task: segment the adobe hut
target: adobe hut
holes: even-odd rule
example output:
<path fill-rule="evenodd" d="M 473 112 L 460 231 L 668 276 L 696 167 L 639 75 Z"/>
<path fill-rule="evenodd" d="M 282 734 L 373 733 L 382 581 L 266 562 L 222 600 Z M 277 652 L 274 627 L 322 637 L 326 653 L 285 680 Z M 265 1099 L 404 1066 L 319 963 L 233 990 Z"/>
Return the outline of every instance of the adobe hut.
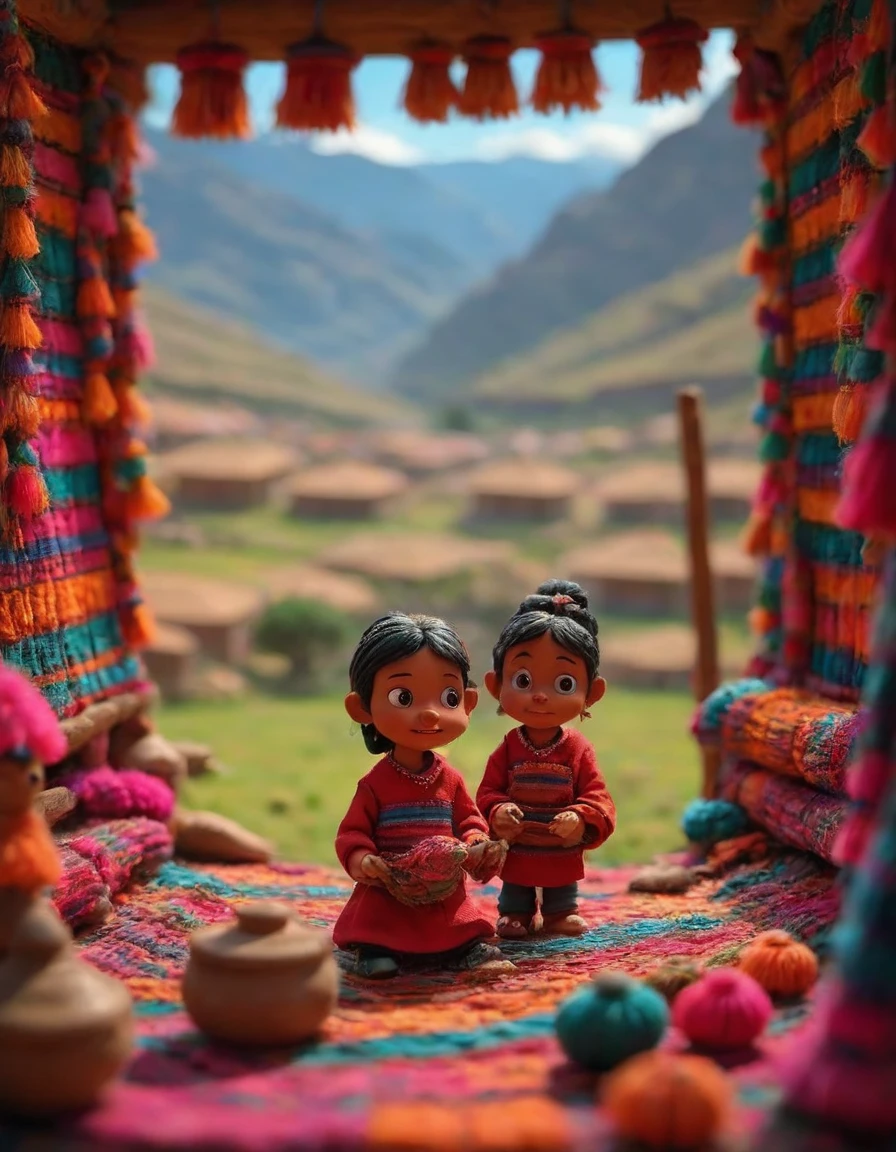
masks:
<path fill-rule="evenodd" d="M 470 477 L 468 488 L 470 499 L 470 519 L 481 521 L 554 522 L 566 519 L 571 513 L 574 498 L 580 486 L 580 480 L 574 472 L 541 459 L 515 456 L 486 466 Z"/>
<path fill-rule="evenodd" d="M 347 520 L 368 520 L 383 515 L 391 504 L 408 489 L 408 480 L 402 473 L 360 461 L 345 460 L 313 466 L 295 477 L 290 487 L 290 510 L 293 517 L 306 519 Z"/>
<path fill-rule="evenodd" d="M 260 429 L 260 419 L 252 413 L 233 404 L 223 403 L 214 407 L 192 403 L 166 396 L 159 396 L 154 399 L 152 410 L 152 422 L 148 438 L 156 452 L 166 452 L 202 439 L 235 439 L 240 436 L 257 437 Z"/>
<path fill-rule="evenodd" d="M 683 526 L 685 489 L 680 466 L 671 462 L 644 462 L 610 472 L 597 486 L 597 498 L 602 506 L 606 525 L 659 525 L 677 527 Z M 710 519 L 714 524 L 743 523 L 748 517 L 761 475 L 761 466 L 755 461 L 732 458 L 710 459 L 707 468 L 707 493 Z"/>
<path fill-rule="evenodd" d="M 158 623 L 153 637 L 143 652 L 143 659 L 148 673 L 157 686 L 164 700 L 177 701 L 189 698 L 196 686 L 199 668 L 200 642 L 191 631 L 177 625 Z"/>
<path fill-rule="evenodd" d="M 272 601 L 293 598 L 321 602 L 353 616 L 363 617 L 372 615 L 378 608 L 378 597 L 367 582 L 356 576 L 310 564 L 290 568 L 280 569 L 268 574 L 265 580 L 265 588 Z"/>
<path fill-rule="evenodd" d="M 297 460 L 295 452 L 288 447 L 268 441 L 213 440 L 209 441 L 194 441 L 159 457 L 158 466 L 173 491 L 176 504 L 181 507 L 220 511 L 237 511 L 266 505 L 273 499 L 277 486 L 294 470 Z"/>
<path fill-rule="evenodd" d="M 480 541 L 448 534 L 410 533 L 375 533 L 356 534 L 325 549 L 318 559 L 326 566 L 385 583 L 415 585 L 449 579 L 509 558 L 513 555 L 513 548 L 504 541 Z"/>
<path fill-rule="evenodd" d="M 670 691 L 692 691 L 696 658 L 696 642 L 693 628 L 675 623 L 640 629 L 620 631 L 611 626 L 605 629 L 608 638 L 601 642 L 601 672 L 612 684 L 635 689 Z M 736 649 L 722 652 L 722 666 L 726 675 L 738 675 L 746 663 L 749 653 Z"/>
<path fill-rule="evenodd" d="M 604 538 L 569 553 L 562 562 L 563 569 L 590 591 L 597 610 L 618 615 L 677 617 L 687 613 L 690 575 L 683 545 L 679 538 L 661 530 L 633 530 Z M 752 602 L 757 576 L 757 563 L 741 552 L 736 542 L 718 541 L 711 545 L 711 563 L 719 610 L 724 613 L 746 611 Z"/>
<path fill-rule="evenodd" d="M 429 476 L 455 471 L 464 471 L 488 457 L 490 448 L 480 437 L 470 434 L 446 434 L 429 433 L 419 430 L 400 430 L 391 432 L 385 432 L 374 438 L 372 448 L 378 463 L 397 469 L 413 479 L 423 479 Z"/>
<path fill-rule="evenodd" d="M 252 629 L 264 606 L 265 599 L 258 589 L 250 586 L 181 573 L 150 572 L 145 574 L 143 584 L 147 601 L 158 621 L 184 629 L 195 637 L 204 655 L 223 664 L 239 667 L 246 663 L 252 647 Z"/>

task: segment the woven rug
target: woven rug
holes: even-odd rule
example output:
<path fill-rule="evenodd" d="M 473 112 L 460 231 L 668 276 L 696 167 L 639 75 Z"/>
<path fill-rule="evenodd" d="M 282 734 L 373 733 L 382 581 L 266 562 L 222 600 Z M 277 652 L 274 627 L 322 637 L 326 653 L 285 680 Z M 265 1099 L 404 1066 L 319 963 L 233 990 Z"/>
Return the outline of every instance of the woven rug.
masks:
<path fill-rule="evenodd" d="M 567 1065 L 553 1036 L 553 1014 L 559 1001 L 599 969 L 612 968 L 641 976 L 669 955 L 685 953 L 716 964 L 729 958 L 759 930 L 774 925 L 816 938 L 834 919 L 837 900 L 832 869 L 803 854 L 786 854 L 702 884 L 683 896 L 633 895 L 626 890 L 634 870 L 592 871 L 583 887 L 585 913 L 593 927 L 581 940 L 555 939 L 504 945 L 519 970 L 502 976 L 421 971 L 381 985 L 365 984 L 346 972 L 340 1004 L 320 1042 L 291 1053 L 240 1052 L 209 1044 L 196 1033 L 178 1001 L 189 933 L 198 926 L 229 917 L 229 901 L 262 897 L 286 900 L 306 921 L 330 927 L 349 892 L 345 877 L 323 869 L 299 866 L 207 868 L 168 862 L 151 882 L 118 898 L 115 919 L 82 940 L 83 954 L 95 965 L 127 981 L 137 1004 L 139 1045 L 126 1075 L 92 1113 L 47 1129 L 0 1126 L 0 1147 L 9 1150 L 195 1149 L 222 1152 L 272 1152 L 325 1150 L 400 1152 L 602 1152 L 614 1146 L 608 1125 L 594 1106 L 594 1078 Z M 777 1098 L 775 1058 L 808 1018 L 809 1004 L 780 1011 L 760 1047 L 732 1070 L 740 1089 L 739 1128 L 752 1131 Z"/>

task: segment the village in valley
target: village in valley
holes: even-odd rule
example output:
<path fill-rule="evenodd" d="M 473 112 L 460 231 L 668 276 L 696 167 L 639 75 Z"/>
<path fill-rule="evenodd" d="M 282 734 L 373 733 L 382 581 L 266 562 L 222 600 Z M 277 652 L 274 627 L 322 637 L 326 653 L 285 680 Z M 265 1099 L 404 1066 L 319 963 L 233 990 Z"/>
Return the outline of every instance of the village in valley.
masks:
<path fill-rule="evenodd" d="M 265 417 L 233 403 L 211 408 L 178 398 L 156 397 L 151 441 L 154 476 L 172 501 L 172 514 L 148 532 L 141 555 L 144 594 L 157 621 L 156 635 L 144 659 L 168 702 L 227 698 L 274 684 L 300 696 L 338 687 L 354 635 L 377 612 L 395 607 L 443 614 L 464 630 L 477 668 L 487 667 L 491 642 L 508 610 L 543 579 L 557 574 L 579 581 L 591 596 L 601 630 L 602 672 L 620 688 L 689 691 L 696 643 L 690 620 L 690 574 L 685 542 L 685 482 L 678 456 L 676 421 L 670 412 L 635 426 L 538 431 L 525 427 L 477 432 L 413 427 L 329 428 Z M 750 649 L 744 618 L 753 601 L 756 573 L 738 538 L 756 489 L 759 469 L 748 429 L 745 436 L 712 437 L 707 473 L 713 570 L 723 669 L 736 673 Z"/>

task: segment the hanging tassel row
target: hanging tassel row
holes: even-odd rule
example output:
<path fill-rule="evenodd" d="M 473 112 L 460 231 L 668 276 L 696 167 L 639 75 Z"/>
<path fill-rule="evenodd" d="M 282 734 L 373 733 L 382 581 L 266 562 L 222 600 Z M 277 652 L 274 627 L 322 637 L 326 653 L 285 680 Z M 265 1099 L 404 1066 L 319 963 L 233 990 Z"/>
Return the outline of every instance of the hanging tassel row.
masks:
<path fill-rule="evenodd" d="M 355 127 L 355 108 L 350 74 L 359 61 L 349 49 L 322 36 L 314 36 L 309 39 L 292 45 L 287 51 L 286 85 L 277 107 L 276 123 L 279 128 L 303 131 L 320 131 L 337 132 L 344 129 L 350 131 Z"/>
<path fill-rule="evenodd" d="M 642 52 L 639 86 L 636 98 L 638 102 L 658 102 L 670 97 L 683 99 L 701 89 L 702 46 L 708 38 L 708 32 L 693 20 L 669 16 L 641 31 L 635 39 Z"/>
<path fill-rule="evenodd" d="M 0 198 L 3 221 L 0 248 L 0 437 L 0 536 L 20 522 L 27 522 L 47 509 L 49 500 L 36 452 L 30 442 L 37 435 L 40 423 L 37 396 L 38 373 L 32 357 L 43 339 L 33 314 L 40 294 L 31 265 L 39 250 L 34 220 L 33 122 L 45 115 L 47 110 L 32 86 L 31 71 L 33 60 L 30 49 L 20 32 L 13 4 L 0 1 Z"/>
<path fill-rule="evenodd" d="M 186 138 L 247 139 L 251 134 L 248 102 L 244 85 L 244 74 L 249 62 L 248 54 L 236 45 L 209 41 L 188 46 L 178 53 L 177 64 L 181 79 L 180 94 L 174 110 L 172 127 L 175 135 Z"/>
<path fill-rule="evenodd" d="M 536 112 L 548 114 L 561 109 L 566 115 L 574 110 L 599 111 L 603 85 L 595 63 L 592 40 L 585 34 L 574 29 L 564 29 L 543 36 L 536 42 L 541 58 L 530 103 Z"/>

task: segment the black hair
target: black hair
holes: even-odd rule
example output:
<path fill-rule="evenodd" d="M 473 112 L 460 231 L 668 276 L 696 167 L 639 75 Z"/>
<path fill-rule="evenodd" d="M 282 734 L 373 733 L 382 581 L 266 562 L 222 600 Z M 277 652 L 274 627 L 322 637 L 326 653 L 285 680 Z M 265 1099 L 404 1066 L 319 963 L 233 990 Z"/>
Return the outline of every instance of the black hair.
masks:
<path fill-rule="evenodd" d="M 380 670 L 389 665 L 412 656 L 425 647 L 458 667 L 465 690 L 469 685 L 470 660 L 465 646 L 456 632 L 448 623 L 436 617 L 393 611 L 376 620 L 363 633 L 353 655 L 349 670 L 349 678 L 352 691 L 357 693 L 365 709 L 370 709 L 375 677 Z M 382 735 L 372 723 L 360 726 L 366 747 L 372 754 L 391 752 L 395 745 Z"/>
<path fill-rule="evenodd" d="M 510 648 L 549 633 L 560 646 L 582 659 L 586 668 L 590 685 L 598 675 L 600 659 L 597 621 L 589 610 L 587 593 L 575 582 L 561 580 L 549 580 L 541 585 L 534 594 L 523 600 L 516 612 L 505 625 L 493 649 L 493 667 L 498 679 L 502 678 L 504 661 Z"/>

